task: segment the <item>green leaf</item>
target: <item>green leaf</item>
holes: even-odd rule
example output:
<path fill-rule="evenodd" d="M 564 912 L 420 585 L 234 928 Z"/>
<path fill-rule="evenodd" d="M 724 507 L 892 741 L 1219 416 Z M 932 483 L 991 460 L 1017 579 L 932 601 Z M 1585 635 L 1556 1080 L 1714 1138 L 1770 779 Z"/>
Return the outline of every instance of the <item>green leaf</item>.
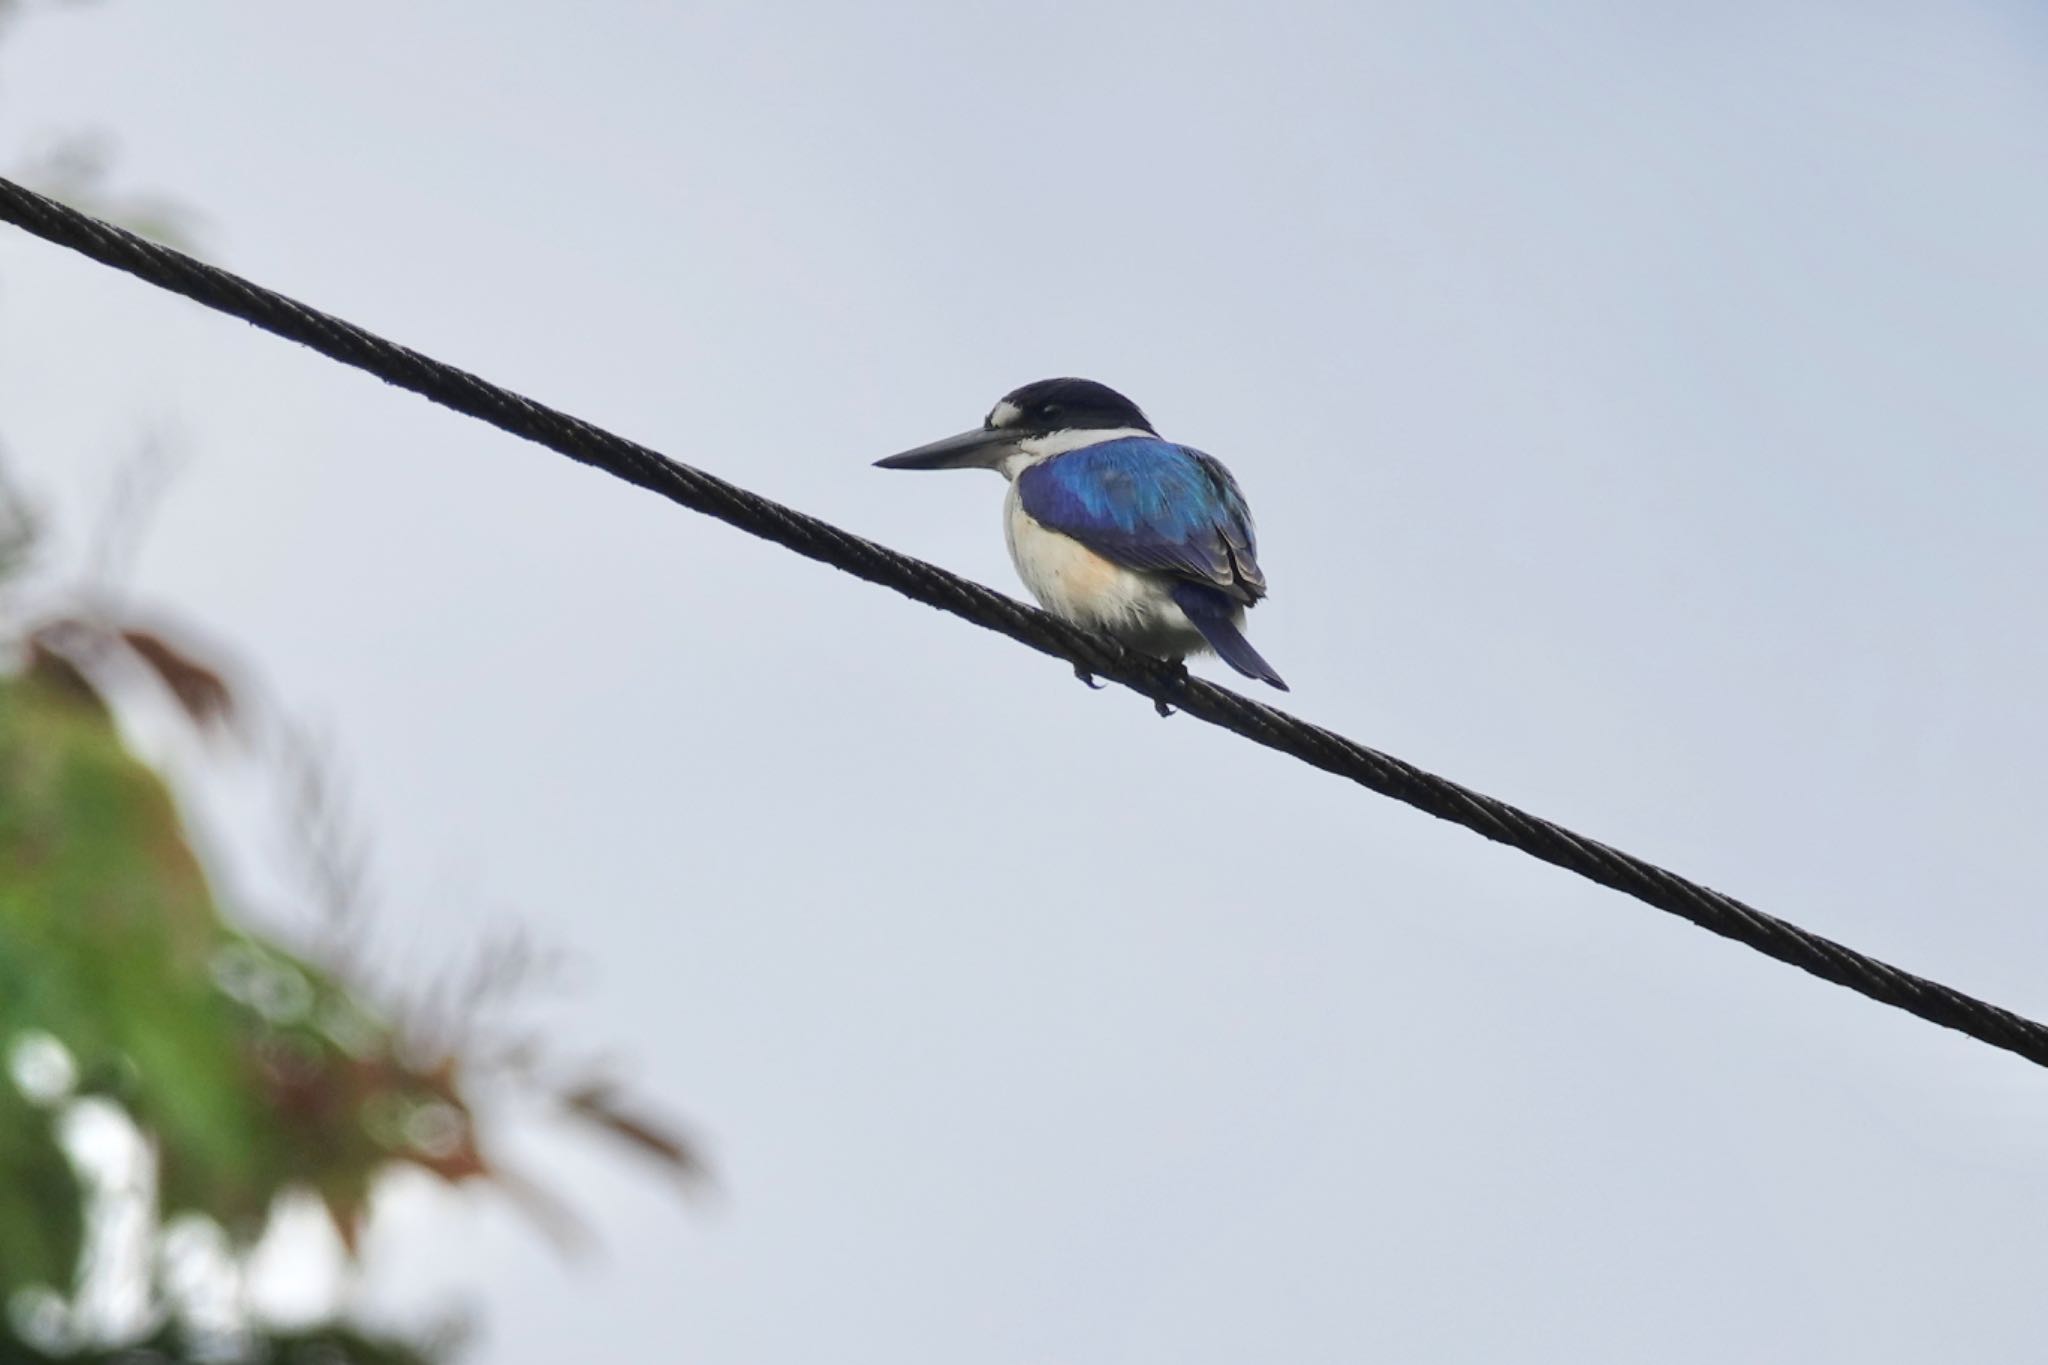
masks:
<path fill-rule="evenodd" d="M 56 1138 L 54 1110 L 33 1106 L 0 1068 L 0 1306 L 17 1290 L 40 1285 L 67 1294 L 75 1283 L 84 1235 L 83 1193 L 76 1174 Z M 0 1060 L 11 1048 L 12 1039 L 0 1037 Z"/>
<path fill-rule="evenodd" d="M 395 1161 L 411 1161 L 451 1181 L 487 1174 L 450 1062 L 425 1067 L 407 1060 L 392 1030 L 329 973 L 223 921 L 161 779 L 126 749 L 112 718 L 83 677 L 52 657 L 20 677 L 0 677 L 0 1034 L 40 1029 L 68 1049 L 79 1071 L 79 1092 L 117 1102 L 152 1141 L 163 1213 L 196 1212 L 218 1223 L 241 1248 L 258 1238 L 277 1195 L 292 1187 L 310 1188 L 327 1204 L 345 1237 L 354 1234 L 377 1171 Z M 405 1120 L 417 1112 L 440 1117 L 438 1124 Z"/>

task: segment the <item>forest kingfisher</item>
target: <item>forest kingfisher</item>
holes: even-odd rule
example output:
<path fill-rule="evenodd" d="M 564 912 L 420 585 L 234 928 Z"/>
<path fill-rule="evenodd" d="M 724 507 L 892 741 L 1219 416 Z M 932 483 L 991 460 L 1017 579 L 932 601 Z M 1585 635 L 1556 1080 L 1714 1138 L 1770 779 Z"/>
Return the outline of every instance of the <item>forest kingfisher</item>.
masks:
<path fill-rule="evenodd" d="M 1139 651 L 1176 662 L 1207 647 L 1244 675 L 1286 690 L 1286 684 L 1241 634 L 1246 609 L 1266 595 L 1249 507 L 1232 474 L 1212 455 L 1162 439 L 1137 405 L 1103 384 L 1076 378 L 1055 378 L 1024 385 L 997 402 L 982 426 L 876 462 L 890 469 L 989 468 L 1009 480 L 1004 526 L 1010 555 L 1023 582 L 1046 609 L 1076 625 L 1108 633 Z"/>

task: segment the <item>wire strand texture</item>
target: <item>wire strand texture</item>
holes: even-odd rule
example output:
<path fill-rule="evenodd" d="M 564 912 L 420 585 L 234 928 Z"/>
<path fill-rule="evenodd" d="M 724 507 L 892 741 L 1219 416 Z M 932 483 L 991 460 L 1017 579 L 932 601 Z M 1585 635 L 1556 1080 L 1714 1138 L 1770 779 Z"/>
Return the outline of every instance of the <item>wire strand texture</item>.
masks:
<path fill-rule="evenodd" d="M 2048 1067 L 2048 1027 L 1948 986 L 1888 964 L 1617 849 L 1149 657 L 960 576 L 807 515 L 163 245 L 154 243 L 0 178 L 0 218 L 46 240 L 279 336 L 747 532 L 990 630 L 1226 730 L 1617 891 L 1837 985 Z"/>

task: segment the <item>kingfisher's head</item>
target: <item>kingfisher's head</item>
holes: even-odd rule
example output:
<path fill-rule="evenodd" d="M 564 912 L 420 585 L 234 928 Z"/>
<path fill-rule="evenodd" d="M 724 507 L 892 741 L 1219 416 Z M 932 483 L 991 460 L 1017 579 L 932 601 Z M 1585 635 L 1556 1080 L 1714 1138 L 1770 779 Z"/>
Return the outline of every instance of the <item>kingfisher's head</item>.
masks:
<path fill-rule="evenodd" d="M 1080 378 L 1053 378 L 1026 384 L 997 401 L 980 427 L 877 461 L 878 467 L 900 469 L 991 468 L 1013 477 L 1018 470 L 1042 458 L 1106 441 L 1136 435 L 1157 436 L 1148 419 L 1134 403 L 1106 385 Z"/>

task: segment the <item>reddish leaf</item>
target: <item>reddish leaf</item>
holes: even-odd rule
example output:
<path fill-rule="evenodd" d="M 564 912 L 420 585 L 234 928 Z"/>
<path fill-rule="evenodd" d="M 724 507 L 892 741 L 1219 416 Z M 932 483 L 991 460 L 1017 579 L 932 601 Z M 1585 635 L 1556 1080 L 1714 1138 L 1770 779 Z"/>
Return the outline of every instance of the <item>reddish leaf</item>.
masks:
<path fill-rule="evenodd" d="M 190 654 L 170 644 L 159 633 L 133 628 L 120 631 L 121 639 L 157 675 L 195 724 L 203 728 L 222 725 L 232 718 L 234 707 L 232 691 L 220 673 L 194 660 Z"/>
<path fill-rule="evenodd" d="M 564 1093 L 560 1101 L 573 1114 L 608 1131 L 652 1156 L 686 1179 L 702 1178 L 708 1169 L 699 1155 L 681 1138 L 661 1129 L 643 1117 L 627 1112 L 618 1100 L 615 1086 L 598 1080 Z"/>
<path fill-rule="evenodd" d="M 52 691 L 103 713 L 107 711 L 107 704 L 81 669 L 38 634 L 30 638 L 27 674 L 30 680 Z"/>

